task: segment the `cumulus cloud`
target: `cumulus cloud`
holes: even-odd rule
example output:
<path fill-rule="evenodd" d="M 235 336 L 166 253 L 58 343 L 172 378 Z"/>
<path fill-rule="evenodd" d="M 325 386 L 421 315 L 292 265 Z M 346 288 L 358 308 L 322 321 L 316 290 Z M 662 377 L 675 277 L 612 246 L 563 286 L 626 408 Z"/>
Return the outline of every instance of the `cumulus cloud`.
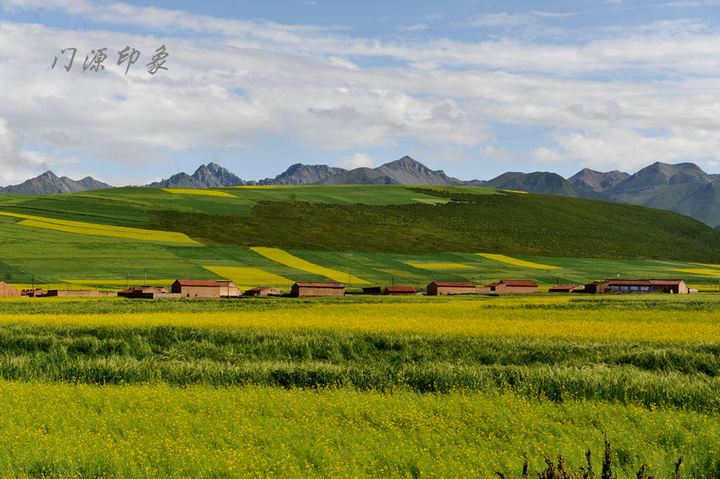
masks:
<path fill-rule="evenodd" d="M 553 45 L 508 37 L 475 42 L 438 38 L 420 40 L 363 38 L 349 35 L 342 27 L 320 27 L 225 19 L 151 7 L 139 7 L 117 2 L 21 0 L 0 0 L 4 10 L 46 8 L 115 25 L 147 26 L 164 35 L 132 34 L 99 29 L 76 31 L 0 21 L 0 102 L 4 119 L 0 124 L 0 162 L 13 168 L 35 169 L 54 164 L 71 165 L 78 155 L 130 165 L 170 161 L 174 153 L 197 148 L 253 148 L 270 137 L 282 137 L 296 146 L 343 152 L 413 141 L 417 149 L 428 148 L 433 158 L 466 161 L 474 156 L 499 161 L 528 159 L 542 165 L 574 161 L 627 169 L 650 162 L 715 157 L 718 149 L 720 89 L 716 81 L 720 68 L 716 48 L 720 34 L 691 21 L 660 22 L 618 31 L 605 31 L 588 41 Z M 512 143 L 483 146 L 497 123 L 553 128 L 551 142 L 525 156 L 515 153 Z M 558 15 L 544 12 L 487 15 L 473 20 L 477 27 L 521 25 Z M 81 72 L 86 54 L 107 46 L 106 70 Z M 167 46 L 167 70 L 149 76 L 146 65 L 159 45 Z M 50 69 L 54 57 L 69 46 L 79 49 L 72 70 Z M 117 66 L 118 52 L 129 45 L 142 53 L 125 76 L 126 64 Z M 372 158 L 355 153 L 340 160 L 366 165 Z M 377 58 L 398 63 L 384 68 L 367 67 Z M 57 157 L 32 145 L 64 150 Z M 663 134 L 645 137 L 643 130 L 660 130 Z M 633 81 L 615 80 L 628 72 Z M 187 30 L 204 35 L 187 37 Z M 598 71 L 611 77 L 594 78 Z M 426 23 L 407 28 L 421 30 Z"/>
<path fill-rule="evenodd" d="M 368 155 L 363 153 L 357 153 L 351 156 L 344 157 L 336 163 L 336 167 L 337 166 L 348 169 L 352 169 L 364 167 L 371 168 L 375 167 L 377 162 L 377 158 L 372 158 Z"/>

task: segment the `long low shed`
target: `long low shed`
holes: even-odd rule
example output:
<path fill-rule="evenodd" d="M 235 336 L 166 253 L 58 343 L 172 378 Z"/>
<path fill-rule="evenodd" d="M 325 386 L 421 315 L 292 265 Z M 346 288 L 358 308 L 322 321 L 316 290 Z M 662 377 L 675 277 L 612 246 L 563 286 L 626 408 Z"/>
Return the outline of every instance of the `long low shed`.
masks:
<path fill-rule="evenodd" d="M 292 297 L 318 297 L 341 296 L 345 296 L 345 286 L 341 283 L 296 283 L 292 286 L 291 293 Z"/>
<path fill-rule="evenodd" d="M 427 286 L 427 295 L 446 295 L 469 294 L 475 294 L 477 290 L 476 286 L 470 282 L 455 282 L 433 281 Z"/>

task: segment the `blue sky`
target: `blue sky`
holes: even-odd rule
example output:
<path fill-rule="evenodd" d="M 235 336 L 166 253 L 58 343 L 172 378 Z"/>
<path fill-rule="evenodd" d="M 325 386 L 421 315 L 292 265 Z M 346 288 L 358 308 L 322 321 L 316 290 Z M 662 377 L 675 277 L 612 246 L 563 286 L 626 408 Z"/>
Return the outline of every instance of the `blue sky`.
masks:
<path fill-rule="evenodd" d="M 378 166 L 406 155 L 460 179 L 490 179 L 506 171 L 552 171 L 568 177 L 585 167 L 601 171 L 618 169 L 631 173 L 656 161 L 671 163 L 691 161 L 710 173 L 720 173 L 720 32 L 718 25 L 720 2 L 580 1 L 567 2 L 429 1 L 364 2 L 280 1 L 253 2 L 0 0 L 0 185 L 16 184 L 48 170 L 77 179 L 88 175 L 113 185 L 144 184 L 214 161 L 249 181 L 275 176 L 296 162 L 347 167 Z M 165 68 L 151 75 L 147 69 L 157 49 L 165 45 Z M 140 51 L 135 63 L 118 65 L 120 50 Z M 91 69 L 92 52 L 104 48 L 107 57 L 96 71 Z M 70 58 L 68 48 L 78 48 L 71 69 L 66 71 Z"/>

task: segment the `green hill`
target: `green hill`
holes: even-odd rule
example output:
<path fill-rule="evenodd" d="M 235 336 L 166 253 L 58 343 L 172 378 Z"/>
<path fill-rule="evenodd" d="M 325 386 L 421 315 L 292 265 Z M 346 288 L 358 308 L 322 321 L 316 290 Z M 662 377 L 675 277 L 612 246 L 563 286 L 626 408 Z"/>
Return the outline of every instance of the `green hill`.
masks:
<path fill-rule="evenodd" d="M 147 188 L 119 188 L 74 194 L 33 197 L 0 194 L 0 280 L 26 285 L 32 283 L 45 287 L 93 286 L 114 289 L 127 284 L 142 284 L 145 268 L 152 283 L 167 286 L 176 278 L 219 279 L 218 267 L 240 268 L 253 269 L 273 274 L 277 279 L 264 281 L 286 288 L 293 280 L 322 281 L 326 275 L 278 263 L 248 248 L 259 246 L 281 248 L 306 261 L 341 273 L 361 278 L 373 284 L 407 284 L 423 287 L 433 280 L 472 280 L 488 282 L 505 278 L 532 279 L 547 285 L 560 281 L 584 282 L 620 273 L 624 276 L 685 277 L 687 271 L 717 288 L 718 271 L 687 263 L 720 264 L 720 232 L 681 214 L 635 206 L 549 195 L 511 193 L 475 187 L 416 187 L 371 185 L 367 186 L 328 186 L 244 187 L 194 191 Z M 522 268 L 483 258 L 474 253 L 499 253 L 549 265 L 546 269 Z M 243 286 L 254 285 L 261 281 L 249 278 Z"/>

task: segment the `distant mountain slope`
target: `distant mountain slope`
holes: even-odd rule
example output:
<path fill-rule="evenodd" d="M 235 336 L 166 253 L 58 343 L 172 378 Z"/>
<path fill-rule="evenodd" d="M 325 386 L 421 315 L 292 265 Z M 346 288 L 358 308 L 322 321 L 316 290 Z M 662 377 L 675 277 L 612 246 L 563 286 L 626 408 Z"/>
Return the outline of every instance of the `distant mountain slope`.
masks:
<path fill-rule="evenodd" d="M 601 193 L 630 177 L 630 174 L 616 170 L 604 173 L 585 168 L 573 176 L 567 179 L 567 181 L 577 187 L 600 193 Z"/>
<path fill-rule="evenodd" d="M 663 190 L 690 183 L 709 183 L 720 179 L 720 175 L 711 175 L 706 173 L 696 165 L 692 163 L 684 163 L 673 165 L 657 162 L 640 170 L 623 181 L 608 189 L 604 192 L 609 196 L 626 198 L 632 196 L 648 196 L 659 190 Z"/>
<path fill-rule="evenodd" d="M 442 170 L 431 170 L 421 163 L 408 156 L 406 156 L 398 160 L 387 163 L 375 169 L 375 171 L 392 179 L 399 184 L 410 185 L 463 185 L 464 182 L 452 177 L 447 176 Z"/>
<path fill-rule="evenodd" d="M 243 180 L 226 169 L 212 162 L 206 165 L 201 165 L 192 176 L 182 172 L 172 176 L 168 179 L 146 185 L 152 187 L 202 189 L 219 187 L 242 186 L 254 185 L 258 183 L 253 181 L 249 182 Z"/>
<path fill-rule="evenodd" d="M 626 179 L 607 189 L 604 193 L 613 199 L 633 204 L 676 212 L 690 216 L 714 227 L 720 224 L 720 175 L 708 174 L 696 165 L 692 163 L 684 163 L 673 165 L 657 162 L 640 170 Z"/>
<path fill-rule="evenodd" d="M 346 172 L 344 168 L 331 167 L 324 165 L 312 165 L 294 164 L 288 168 L 285 172 L 277 176 L 273 179 L 267 178 L 258 182 L 261 185 L 303 185 L 316 183 L 323 180 L 328 177 Z M 341 183 L 331 183 L 334 184 L 343 184 Z"/>
<path fill-rule="evenodd" d="M 19 185 L 15 185 L 6 187 L 0 187 L 0 193 L 6 193 L 32 195 L 42 195 L 66 193 L 74 193 L 97 189 L 112 188 L 112 186 L 98 181 L 88 176 L 78 181 L 76 181 L 64 176 L 60 178 L 56 176 L 53 172 L 49 170 L 37 177 L 30 179 Z"/>
<path fill-rule="evenodd" d="M 398 182 L 392 178 L 381 173 L 374 169 L 368 168 L 359 168 L 348 171 L 335 174 L 315 183 L 317 185 L 381 185 L 398 184 Z"/>
<path fill-rule="evenodd" d="M 489 188 L 537 193 L 607 201 L 608 197 L 596 192 L 576 187 L 560 176 L 554 173 L 546 172 L 539 172 L 527 174 L 515 172 L 509 172 L 501 175 L 484 183 L 482 186 Z"/>

